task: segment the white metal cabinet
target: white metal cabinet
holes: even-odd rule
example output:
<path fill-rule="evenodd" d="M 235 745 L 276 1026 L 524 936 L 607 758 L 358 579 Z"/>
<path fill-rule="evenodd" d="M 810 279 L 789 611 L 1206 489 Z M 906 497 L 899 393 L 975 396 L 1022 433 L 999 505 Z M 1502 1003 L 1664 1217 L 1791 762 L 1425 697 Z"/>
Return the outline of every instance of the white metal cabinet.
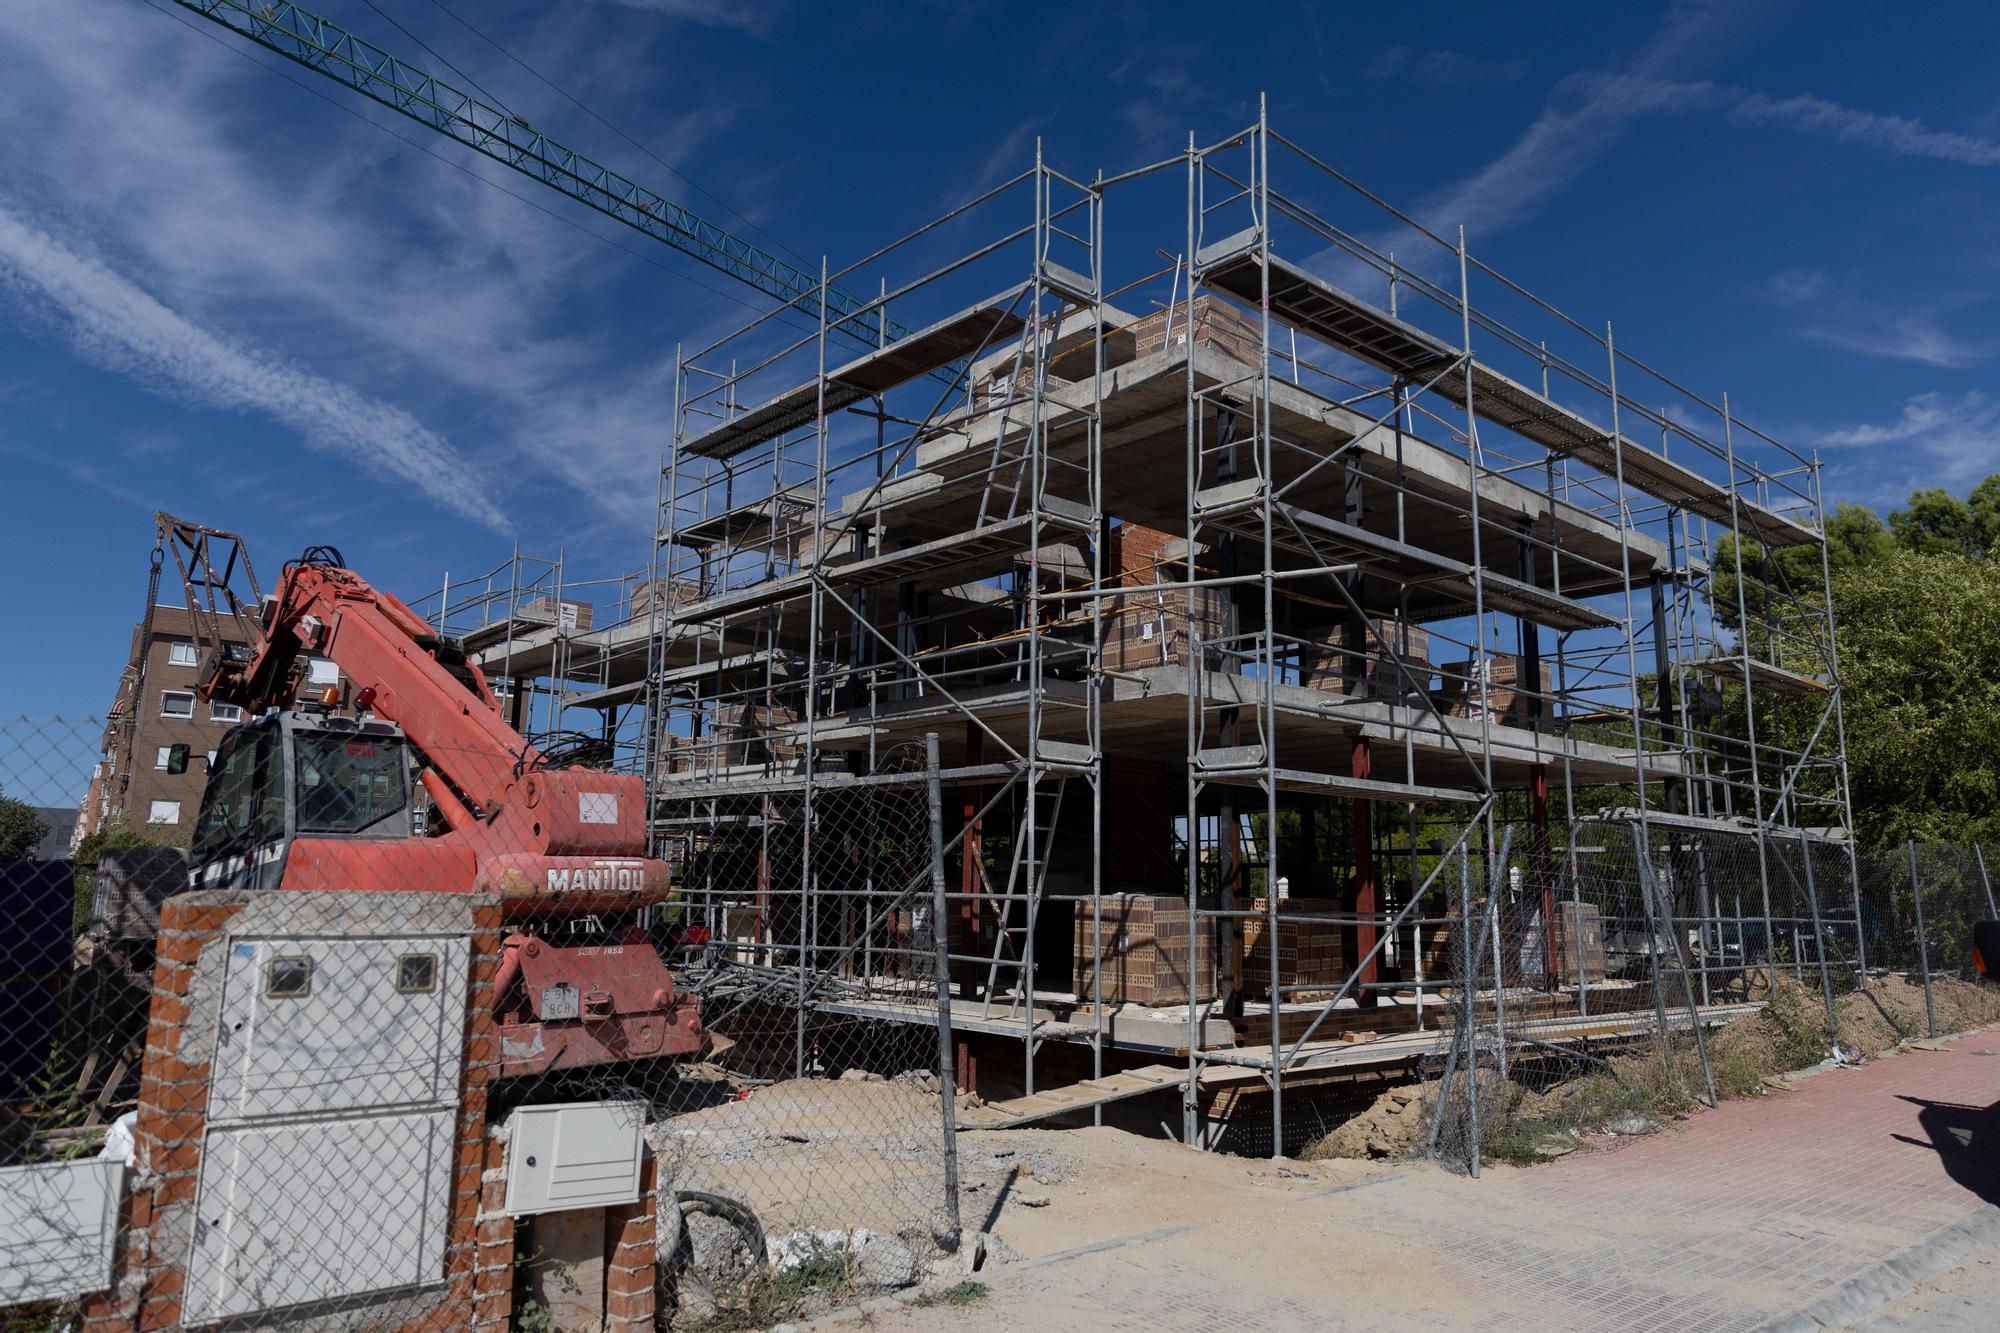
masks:
<path fill-rule="evenodd" d="M 204 1152 L 184 1315 L 189 1324 L 318 1301 L 441 1282 L 447 1233 L 455 1113 L 435 1111 L 211 1129 Z"/>
<path fill-rule="evenodd" d="M 209 1122 L 431 1104 L 455 1100 L 460 1078 L 468 942 L 464 937 L 238 938 L 232 941 L 211 1078 Z M 421 969 L 424 958 L 432 959 L 428 989 L 398 988 L 402 968 Z M 284 993 L 303 974 L 304 994 Z"/>
<path fill-rule="evenodd" d="M 0 1306 L 72 1297 L 105 1289 L 111 1284 L 118 1209 L 126 1167 L 120 1159 L 88 1159 L 76 1161 L 36 1163 L 0 1169 Z"/>
<path fill-rule="evenodd" d="M 190 1250 L 184 1317 L 190 1324 L 290 1306 L 441 1283 L 450 1207 L 469 951 L 466 936 L 266 936 L 231 939 L 210 1081 L 206 1135 Z"/>
<path fill-rule="evenodd" d="M 647 1108 L 644 1102 L 590 1102 L 524 1107 L 509 1117 L 506 1211 L 516 1216 L 635 1203 L 640 1197 L 640 1179 Z"/>

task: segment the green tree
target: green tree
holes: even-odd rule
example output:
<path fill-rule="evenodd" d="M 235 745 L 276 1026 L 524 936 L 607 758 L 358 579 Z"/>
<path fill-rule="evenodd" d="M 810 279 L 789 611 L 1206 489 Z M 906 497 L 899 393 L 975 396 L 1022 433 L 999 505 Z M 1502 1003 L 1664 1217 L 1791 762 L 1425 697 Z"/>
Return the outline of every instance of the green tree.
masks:
<path fill-rule="evenodd" d="M 31 806 L 0 793 L 0 860 L 18 860 L 30 857 L 51 828 Z"/>
<path fill-rule="evenodd" d="M 1899 547 L 1922 554 L 1957 554 L 1977 557 L 1985 552 L 1980 523 L 1971 504 L 1939 487 L 1912 492 L 1906 509 L 1892 511 L 1889 518 L 1889 528 Z"/>
<path fill-rule="evenodd" d="M 1855 818 L 1865 843 L 1891 843 L 1911 837 L 1961 843 L 2000 837 L 2000 563 L 1949 553 L 1929 554 L 1906 550 L 1835 577 L 1834 594 Z"/>

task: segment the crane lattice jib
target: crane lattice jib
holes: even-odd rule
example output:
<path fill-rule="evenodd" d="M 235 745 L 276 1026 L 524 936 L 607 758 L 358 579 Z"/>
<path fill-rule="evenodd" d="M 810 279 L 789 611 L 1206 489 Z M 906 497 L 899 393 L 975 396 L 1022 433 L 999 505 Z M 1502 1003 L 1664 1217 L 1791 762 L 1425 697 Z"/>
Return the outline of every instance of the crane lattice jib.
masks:
<path fill-rule="evenodd" d="M 248 38 L 264 48 L 326 76 L 458 142 L 819 319 L 820 278 L 756 246 L 535 130 L 527 121 L 456 88 L 306 9 L 289 3 L 251 5 L 235 0 L 174 0 L 177 4 Z M 870 349 L 879 345 L 881 311 L 831 285 L 826 292 L 827 318 L 832 329 Z M 901 339 L 908 330 L 889 320 L 886 341 Z"/>

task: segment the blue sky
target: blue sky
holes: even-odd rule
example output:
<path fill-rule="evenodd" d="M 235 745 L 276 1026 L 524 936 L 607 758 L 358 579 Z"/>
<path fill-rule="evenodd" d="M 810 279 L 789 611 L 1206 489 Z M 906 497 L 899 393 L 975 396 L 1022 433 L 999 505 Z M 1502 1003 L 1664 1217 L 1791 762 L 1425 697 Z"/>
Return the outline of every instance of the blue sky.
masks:
<path fill-rule="evenodd" d="M 1996 42 L 1984 7 L 1762 4 L 1307 6 L 1118 5 L 846 7 L 768 0 L 596 0 L 453 8 L 793 252 L 839 265 L 1030 161 L 1035 138 L 1073 175 L 1118 170 L 1241 127 L 1265 92 L 1276 124 L 1386 197 L 1447 228 L 1463 222 L 1476 252 L 1587 322 L 1616 320 L 1621 343 L 1829 464 L 1828 495 L 1888 507 L 1918 484 L 1964 488 L 2000 465 L 1992 309 L 2000 272 L 1989 221 L 2000 196 L 2000 103 L 1990 89 Z M 372 579 L 409 596 L 506 559 L 514 544 L 602 576 L 644 564 L 659 453 L 668 439 L 675 340 L 701 341 L 748 317 L 749 290 L 303 72 L 261 69 L 220 29 L 137 1 L 0 3 L 0 458 L 10 503 L 11 600 L 30 629 L 0 663 L 0 715 L 96 715 L 108 704 L 142 595 L 154 508 L 243 531 L 267 575 L 307 542 L 334 542 Z M 425 0 L 377 0 L 383 10 L 534 123 L 693 209 L 749 229 Z M 321 0 L 320 11 L 390 48 L 434 64 L 362 0 Z"/>

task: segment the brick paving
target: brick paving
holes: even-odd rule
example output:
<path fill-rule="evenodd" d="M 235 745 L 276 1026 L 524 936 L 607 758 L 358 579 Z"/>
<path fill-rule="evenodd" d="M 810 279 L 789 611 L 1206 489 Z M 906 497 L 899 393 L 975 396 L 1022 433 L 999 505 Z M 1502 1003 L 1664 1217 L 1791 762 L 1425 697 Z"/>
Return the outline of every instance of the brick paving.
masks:
<path fill-rule="evenodd" d="M 2000 1032 L 1988 1029 L 1936 1051 L 1913 1051 L 1866 1066 L 1804 1077 L 1790 1093 L 1723 1104 L 1663 1133 L 1525 1170 L 1496 1168 L 1476 1182 L 1421 1168 L 1356 1189 L 1293 1195 L 1252 1224 L 1198 1224 L 1093 1252 L 1002 1268 L 989 1275 L 993 1295 L 975 1311 L 909 1310 L 876 1319 L 877 1326 L 1016 1328 L 1539 1328 L 1581 1330 L 1747 1330 L 1811 1304 L 1851 1278 L 2000 1202 Z"/>

